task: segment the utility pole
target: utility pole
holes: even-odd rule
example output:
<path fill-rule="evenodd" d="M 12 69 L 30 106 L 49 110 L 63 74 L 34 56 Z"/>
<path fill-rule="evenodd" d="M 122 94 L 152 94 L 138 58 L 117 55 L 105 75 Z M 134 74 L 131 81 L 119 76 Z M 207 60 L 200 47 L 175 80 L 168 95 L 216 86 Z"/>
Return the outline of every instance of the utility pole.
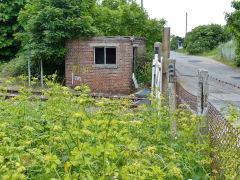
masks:
<path fill-rule="evenodd" d="M 186 32 L 185 37 L 187 33 L 188 20 L 188 15 L 186 11 Z"/>
<path fill-rule="evenodd" d="M 143 9 L 143 0 L 141 0 L 141 6 Z"/>

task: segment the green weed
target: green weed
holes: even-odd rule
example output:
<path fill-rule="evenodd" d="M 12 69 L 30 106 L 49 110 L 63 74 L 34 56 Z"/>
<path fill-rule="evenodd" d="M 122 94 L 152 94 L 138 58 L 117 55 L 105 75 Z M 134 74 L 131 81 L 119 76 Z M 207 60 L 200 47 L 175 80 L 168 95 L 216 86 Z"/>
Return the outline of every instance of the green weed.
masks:
<path fill-rule="evenodd" d="M 186 110 L 182 109 L 177 110 L 170 116 L 167 106 L 160 106 L 153 97 L 151 106 L 142 106 L 135 110 L 128 109 L 131 103 L 125 100 L 95 99 L 85 94 L 90 91 L 87 86 L 76 87 L 77 94 L 73 95 L 72 90 L 55 83 L 56 76 L 52 76 L 52 81 L 45 80 L 48 88 L 43 91 L 44 95 L 48 100 L 44 102 L 33 98 L 31 90 L 24 87 L 20 89 L 20 95 L 14 99 L 6 100 L 3 97 L 0 101 L 0 179 L 7 179 L 128 179 L 208 179 L 210 171 L 210 149 L 207 141 L 203 143 L 199 138 L 199 134 L 197 130 L 197 125 L 200 119 Z M 171 134 L 170 123 L 172 120 L 177 120 L 177 131 L 175 135 Z"/>

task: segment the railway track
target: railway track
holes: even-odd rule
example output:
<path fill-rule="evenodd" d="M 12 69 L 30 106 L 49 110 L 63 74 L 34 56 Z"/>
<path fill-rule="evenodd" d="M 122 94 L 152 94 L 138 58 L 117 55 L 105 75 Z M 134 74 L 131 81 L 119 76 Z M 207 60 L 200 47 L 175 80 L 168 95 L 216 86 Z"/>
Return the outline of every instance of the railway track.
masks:
<path fill-rule="evenodd" d="M 130 107 L 131 108 L 136 108 L 140 105 L 144 104 L 149 103 L 147 99 L 148 98 L 141 98 L 132 96 L 114 95 L 108 95 L 100 93 L 90 93 L 88 95 L 96 99 L 102 98 L 115 99 L 127 99 L 133 102 Z M 19 96 L 19 90 L 13 89 L 9 89 L 4 92 L 0 92 L 0 97 L 4 97 L 4 99 L 9 99 L 14 98 Z M 33 99 L 34 100 L 35 98 L 45 101 L 49 99 L 40 91 L 31 91 Z M 77 97 L 77 93 L 73 92 L 73 95 L 74 93 Z"/>

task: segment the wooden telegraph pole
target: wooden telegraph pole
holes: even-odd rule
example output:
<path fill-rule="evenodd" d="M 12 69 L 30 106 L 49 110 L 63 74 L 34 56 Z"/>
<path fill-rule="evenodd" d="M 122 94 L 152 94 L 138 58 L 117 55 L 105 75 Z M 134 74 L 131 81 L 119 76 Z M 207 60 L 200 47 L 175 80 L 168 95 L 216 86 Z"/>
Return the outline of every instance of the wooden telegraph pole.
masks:
<path fill-rule="evenodd" d="M 185 37 L 187 33 L 188 20 L 188 15 L 186 11 L 186 30 Z"/>
<path fill-rule="evenodd" d="M 164 27 L 163 35 L 162 52 L 163 61 L 162 68 L 162 92 L 164 95 L 167 91 L 168 87 L 168 82 L 167 78 L 168 79 L 167 75 L 168 69 L 168 60 L 170 56 L 170 29 L 171 28 L 167 27 L 165 29 Z"/>

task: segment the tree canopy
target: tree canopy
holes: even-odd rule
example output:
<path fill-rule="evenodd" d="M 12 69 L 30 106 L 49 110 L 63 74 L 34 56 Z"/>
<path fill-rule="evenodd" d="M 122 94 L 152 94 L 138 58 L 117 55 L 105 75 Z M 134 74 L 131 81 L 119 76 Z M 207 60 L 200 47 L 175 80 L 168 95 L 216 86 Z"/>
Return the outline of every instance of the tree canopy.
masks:
<path fill-rule="evenodd" d="M 162 30 L 165 23 L 165 20 L 150 19 L 146 11 L 137 4 L 135 0 L 105 0 L 101 1 L 93 0 L 30 0 L 22 0 L 20 13 L 16 15 L 15 22 L 18 15 L 18 27 L 22 27 L 22 31 L 16 31 L 16 39 L 11 39 L 12 44 L 20 40 L 21 44 L 21 54 L 26 59 L 31 59 L 33 64 L 42 60 L 45 65 L 45 72 L 49 74 L 53 73 L 60 67 L 64 67 L 64 58 L 67 51 L 65 47 L 65 40 L 69 39 L 86 38 L 103 35 L 106 36 L 139 36 L 146 37 L 148 41 L 147 47 L 152 50 L 154 42 L 162 40 Z"/>
<path fill-rule="evenodd" d="M 178 48 L 178 37 L 174 35 L 172 35 L 171 38 L 171 45 L 170 49 L 173 50 L 179 49 Z"/>
<path fill-rule="evenodd" d="M 101 33 L 102 35 L 111 36 L 139 36 L 146 37 L 148 41 L 147 40 L 147 45 L 149 49 L 153 46 L 154 42 L 162 40 L 162 29 L 166 22 L 165 20 L 150 19 L 146 11 L 138 5 L 135 1 L 117 0 L 104 0 L 101 4 L 97 6 L 97 11 L 93 14 L 94 18 L 96 27 Z"/>
<path fill-rule="evenodd" d="M 5 0 L 0 2 L 0 33 L 0 61 L 7 61 L 14 57 L 20 47 L 20 41 L 18 41 L 14 38 L 14 34 L 20 31 L 21 29 L 17 21 L 17 19 L 20 9 L 23 8 L 24 4 L 25 4 L 26 0 L 17 0 L 5 1 Z"/>
<path fill-rule="evenodd" d="M 24 10 L 21 11 L 18 20 L 25 30 L 21 33 L 18 33 L 17 36 L 23 43 L 23 48 L 27 51 L 30 58 L 32 59 L 39 60 L 60 62 L 60 60 L 64 55 L 66 51 L 64 47 L 64 40 L 74 38 L 86 38 L 92 36 L 96 34 L 96 30 L 93 25 L 93 20 L 91 16 L 91 12 L 95 4 L 95 0 L 84 0 L 80 1 L 64 0 L 32 0 L 26 4 Z"/>
<path fill-rule="evenodd" d="M 226 42 L 230 37 L 228 33 L 224 30 L 224 28 L 217 24 L 213 24 L 209 25 L 202 25 L 195 28 L 190 32 L 188 32 L 184 40 L 184 44 L 183 45 L 186 50 L 191 54 L 193 54 L 202 53 L 202 52 L 211 50 L 215 48 L 222 42 Z"/>
<path fill-rule="evenodd" d="M 227 24 L 227 26 L 232 34 L 234 35 L 236 42 L 237 47 L 236 48 L 236 56 L 237 54 L 236 62 L 239 67 L 240 65 L 240 2 L 238 1 L 233 1 L 232 3 L 232 7 L 236 10 L 232 13 L 230 13 L 226 14 Z"/>

